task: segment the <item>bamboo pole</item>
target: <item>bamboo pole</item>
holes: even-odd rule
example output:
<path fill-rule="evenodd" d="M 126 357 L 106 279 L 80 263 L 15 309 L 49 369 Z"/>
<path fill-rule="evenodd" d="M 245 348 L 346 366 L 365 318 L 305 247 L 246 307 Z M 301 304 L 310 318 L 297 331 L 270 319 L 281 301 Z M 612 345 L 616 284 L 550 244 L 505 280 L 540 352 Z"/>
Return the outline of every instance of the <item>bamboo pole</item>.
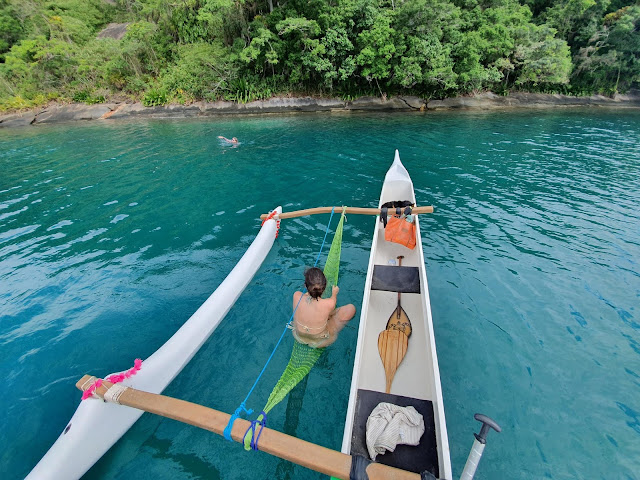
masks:
<path fill-rule="evenodd" d="M 335 207 L 319 207 L 295 211 L 281 213 L 278 217 L 280 219 L 292 218 L 317 214 L 323 214 L 330 213 L 335 208 L 335 212 L 341 212 L 344 207 L 338 206 Z M 382 210 L 376 208 L 346 207 L 346 214 L 373 215 L 379 215 Z M 412 214 L 416 214 L 433 213 L 433 206 L 423 206 L 421 207 L 414 207 L 412 210 Z M 263 214 L 259 217 L 263 220 L 267 218 L 269 214 Z M 392 213 L 396 210 L 390 207 L 388 212 Z"/>
<path fill-rule="evenodd" d="M 259 443 L 260 450 L 318 472 L 341 479 L 349 480 L 352 456 L 326 448 L 265 427 L 261 432 Z M 230 419 L 229 414 L 196 404 L 166 396 L 146 392 L 127 387 L 118 398 L 119 404 L 131 407 L 185 423 L 222 435 Z M 420 480 L 419 474 L 376 463 L 372 463 L 367 466 L 366 472 L 370 480 Z M 231 434 L 233 440 L 242 444 L 244 435 L 250 425 L 249 421 L 238 418 L 234 422 Z M 85 375 L 76 384 L 77 388 L 83 391 L 88 389 L 95 377 Z M 103 379 L 102 385 L 94 391 L 101 399 L 113 384 Z"/>

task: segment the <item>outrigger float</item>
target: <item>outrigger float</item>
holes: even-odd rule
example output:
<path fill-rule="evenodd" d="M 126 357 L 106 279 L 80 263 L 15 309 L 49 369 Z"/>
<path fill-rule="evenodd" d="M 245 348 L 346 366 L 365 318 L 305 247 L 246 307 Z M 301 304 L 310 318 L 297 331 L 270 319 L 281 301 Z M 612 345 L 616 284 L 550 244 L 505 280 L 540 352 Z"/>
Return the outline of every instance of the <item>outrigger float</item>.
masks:
<path fill-rule="evenodd" d="M 433 207 L 417 207 L 412 181 L 396 150 L 394 161 L 385 177 L 378 209 L 342 207 L 343 213 L 377 215 L 365 284 L 352 381 L 341 453 L 276 431 L 262 425 L 258 427 L 259 449 L 316 471 L 342 479 L 453 479 L 425 266 L 417 214 L 433 212 Z M 249 421 L 199 405 L 160 395 L 166 386 L 178 375 L 216 328 L 258 270 L 272 246 L 282 219 L 333 212 L 337 207 L 324 207 L 285 213 L 279 207 L 263 217 L 263 224 L 257 236 L 236 266 L 208 299 L 166 343 L 140 365 L 130 371 L 112 375 L 103 380 L 86 375 L 76 383 L 85 397 L 58 439 L 26 479 L 79 479 L 146 411 L 205 429 L 244 444 L 251 425 Z M 491 427 L 500 433 L 499 425 L 484 415 L 476 414 L 475 418 L 482 423 L 461 476 L 465 480 L 473 479 Z M 406 421 L 382 426 L 374 420 L 391 416 Z M 400 243 L 389 232 L 392 223 L 402 231 Z M 408 248 L 405 243 L 407 230 L 414 238 Z M 407 428 L 417 437 L 407 441 Z M 381 407 L 386 413 L 374 417 Z"/>

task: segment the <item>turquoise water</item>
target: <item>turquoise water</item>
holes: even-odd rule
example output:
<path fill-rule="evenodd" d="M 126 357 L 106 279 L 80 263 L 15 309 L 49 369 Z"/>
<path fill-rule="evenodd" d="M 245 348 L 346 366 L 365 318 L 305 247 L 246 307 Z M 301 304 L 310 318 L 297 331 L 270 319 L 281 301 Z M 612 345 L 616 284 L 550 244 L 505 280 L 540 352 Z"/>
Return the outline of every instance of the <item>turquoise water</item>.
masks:
<path fill-rule="evenodd" d="M 478 479 L 640 479 L 640 212 L 640 112 L 565 109 L 559 112 L 457 113 L 414 115 L 317 115 L 221 118 L 196 121 L 106 122 L 0 131 L 0 411 L 0 471 L 6 479 L 23 478 L 51 446 L 75 410 L 81 395 L 73 385 L 85 373 L 103 375 L 130 367 L 136 357 L 146 358 L 169 338 L 209 295 L 237 262 L 259 229 L 258 215 L 281 203 L 288 210 L 325 205 L 376 206 L 383 177 L 397 148 L 413 179 L 419 204 L 434 204 L 436 211 L 421 222 L 454 474 L 458 478 L 478 427 L 472 414 L 483 412 L 502 424 L 502 434 L 491 433 L 478 473 Z M 260 271 L 218 329 L 164 393 L 230 412 L 242 401 L 279 337 L 291 311 L 291 292 L 300 287 L 303 268 L 314 263 L 328 220 L 328 215 L 283 221 L 281 233 Z M 261 453 L 248 452 L 212 434 L 146 414 L 85 477 L 94 479 L 166 479 L 323 478 L 318 474 Z M 331 448 L 340 449 L 357 333 L 355 319 L 309 375 L 307 388 L 271 411 L 269 426 Z M 360 305 L 374 219 L 351 215 L 344 229 L 340 301 Z M 290 343 L 284 344 L 249 401 L 249 407 L 260 409 L 289 357 Z M 216 135 L 240 138 L 237 148 L 220 144 Z"/>

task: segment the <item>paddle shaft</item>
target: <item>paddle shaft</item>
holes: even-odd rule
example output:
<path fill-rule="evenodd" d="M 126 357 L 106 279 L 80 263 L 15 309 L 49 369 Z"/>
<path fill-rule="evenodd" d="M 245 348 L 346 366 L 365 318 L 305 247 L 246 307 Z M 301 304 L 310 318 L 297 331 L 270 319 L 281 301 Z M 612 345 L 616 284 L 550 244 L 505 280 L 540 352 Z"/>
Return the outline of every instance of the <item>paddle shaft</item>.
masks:
<path fill-rule="evenodd" d="M 351 456 L 302 440 L 265 427 L 260 434 L 259 445 L 260 450 L 318 472 L 345 480 L 349 479 L 352 460 Z M 222 435 L 230 419 L 230 415 L 210 408 L 170 397 L 137 390 L 129 387 L 119 396 L 118 403 L 124 405 L 185 423 Z M 372 463 L 365 469 L 370 480 L 419 480 L 421 475 L 377 463 Z M 241 443 L 251 422 L 239 418 L 234 422 L 231 434 L 234 441 Z M 86 375 L 75 384 L 81 390 L 87 389 L 92 382 L 92 376 Z M 102 385 L 94 391 L 102 399 L 112 384 L 104 379 Z M 96 401 L 94 398 L 85 401 Z"/>
<path fill-rule="evenodd" d="M 310 215 L 331 213 L 334 208 L 336 212 L 342 211 L 342 207 L 335 206 L 337 207 L 321 207 L 281 213 L 278 217 L 280 219 L 285 219 L 306 216 Z M 345 214 L 374 215 L 379 215 L 382 210 L 376 208 L 346 207 Z M 424 206 L 422 207 L 414 207 L 411 213 L 416 214 L 433 213 L 434 209 L 433 206 Z M 267 218 L 268 214 L 263 214 L 259 217 L 263 220 Z"/>
<path fill-rule="evenodd" d="M 400 319 L 401 315 L 401 292 L 398 292 L 398 303 L 396 313 L 397 311 L 397 318 Z M 398 262 L 398 266 L 401 266 L 402 264 L 402 259 L 405 257 L 403 256 L 398 256 L 397 258 Z"/>

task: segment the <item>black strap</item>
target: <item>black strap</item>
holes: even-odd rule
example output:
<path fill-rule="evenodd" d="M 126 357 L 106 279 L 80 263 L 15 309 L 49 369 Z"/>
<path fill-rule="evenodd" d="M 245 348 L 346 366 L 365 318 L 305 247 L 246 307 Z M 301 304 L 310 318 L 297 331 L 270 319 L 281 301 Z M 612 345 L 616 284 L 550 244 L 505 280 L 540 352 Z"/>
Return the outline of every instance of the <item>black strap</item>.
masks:
<path fill-rule="evenodd" d="M 413 205 L 413 202 L 409 201 L 410 200 L 406 200 L 404 201 L 395 201 L 387 202 L 382 205 L 382 207 L 390 207 L 394 208 L 399 207 L 404 207 Z"/>
<path fill-rule="evenodd" d="M 359 455 L 353 455 L 352 458 L 349 480 L 369 480 L 366 470 L 367 466 L 372 462 L 363 456 Z"/>
<path fill-rule="evenodd" d="M 392 202 L 388 202 L 382 205 L 381 209 L 380 218 L 383 223 L 384 228 L 386 228 L 388 220 L 388 212 L 389 208 L 395 208 L 395 216 L 400 217 L 403 215 L 407 216 L 411 214 L 413 206 L 413 203 L 409 201 L 394 201 Z"/>
<path fill-rule="evenodd" d="M 430 472 L 425 470 L 426 471 L 420 472 L 421 480 L 437 480 L 435 476 Z"/>

